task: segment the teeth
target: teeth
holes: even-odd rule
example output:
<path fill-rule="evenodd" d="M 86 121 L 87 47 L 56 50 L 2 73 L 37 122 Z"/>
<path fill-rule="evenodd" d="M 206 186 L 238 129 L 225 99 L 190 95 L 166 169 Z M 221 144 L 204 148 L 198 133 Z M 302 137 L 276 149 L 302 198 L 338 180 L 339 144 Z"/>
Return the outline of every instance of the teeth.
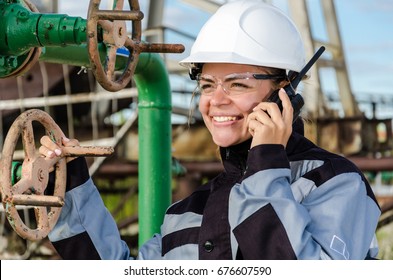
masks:
<path fill-rule="evenodd" d="M 218 122 L 234 121 L 236 120 L 236 117 L 224 116 L 214 116 L 213 119 Z"/>

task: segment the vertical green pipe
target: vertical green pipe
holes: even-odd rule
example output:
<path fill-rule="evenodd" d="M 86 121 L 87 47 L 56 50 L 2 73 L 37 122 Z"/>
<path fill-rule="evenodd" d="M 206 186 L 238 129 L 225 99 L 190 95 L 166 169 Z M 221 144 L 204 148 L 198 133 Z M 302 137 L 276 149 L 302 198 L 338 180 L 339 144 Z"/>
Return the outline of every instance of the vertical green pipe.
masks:
<path fill-rule="evenodd" d="M 139 198 L 139 247 L 155 234 L 160 232 L 160 227 L 162 223 L 165 212 L 171 201 L 171 93 L 168 73 L 165 65 L 159 54 L 145 53 L 139 56 L 139 60 L 134 77 L 138 90 L 138 124 L 139 146 L 138 172 Z"/>

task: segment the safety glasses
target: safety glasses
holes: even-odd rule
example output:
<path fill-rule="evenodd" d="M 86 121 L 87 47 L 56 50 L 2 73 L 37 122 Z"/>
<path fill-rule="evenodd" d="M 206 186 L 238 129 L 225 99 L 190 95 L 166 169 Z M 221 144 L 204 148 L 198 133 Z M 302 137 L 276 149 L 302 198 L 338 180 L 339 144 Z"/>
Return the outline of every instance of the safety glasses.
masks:
<path fill-rule="evenodd" d="M 285 79 L 286 77 L 282 75 L 278 75 L 246 72 L 247 73 L 233 73 L 226 76 L 220 79 L 214 76 L 206 74 L 198 74 L 196 78 L 198 83 L 198 92 L 203 95 L 210 96 L 216 91 L 219 85 L 221 86 L 224 91 L 228 95 L 240 95 L 244 93 L 256 91 L 261 84 L 263 80 L 272 80 Z"/>

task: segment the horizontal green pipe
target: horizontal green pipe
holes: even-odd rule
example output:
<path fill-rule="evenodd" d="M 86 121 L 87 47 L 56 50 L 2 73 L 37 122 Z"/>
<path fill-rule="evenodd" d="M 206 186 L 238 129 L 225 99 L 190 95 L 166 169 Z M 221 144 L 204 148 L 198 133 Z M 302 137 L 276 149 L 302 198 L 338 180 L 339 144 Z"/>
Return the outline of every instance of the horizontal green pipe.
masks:
<path fill-rule="evenodd" d="M 32 12 L 19 3 L 11 3 L 5 4 L 3 3 L 0 8 L 1 15 L 0 18 L 0 54 L 3 56 L 19 56 L 24 54 L 32 48 L 38 47 L 55 46 L 78 45 L 87 41 L 87 21 L 79 17 L 73 17 L 63 14 L 42 14 Z"/>
<path fill-rule="evenodd" d="M 16 55 L 22 55 L 32 47 L 41 46 L 37 37 L 37 23 L 42 15 L 33 13 L 20 4 L 6 4 L 2 3 L 0 21 L 0 55 L 5 56 Z"/>
<path fill-rule="evenodd" d="M 90 63 L 87 46 L 85 43 L 80 45 L 68 45 L 63 47 L 57 46 L 49 46 L 42 49 L 42 53 L 40 57 L 40 61 L 52 63 L 65 64 L 83 67 L 90 68 Z M 122 55 L 118 55 L 116 58 L 116 70 L 121 70 L 125 68 L 127 64 L 128 58 Z M 106 53 L 106 49 L 105 44 L 101 43 L 102 44 L 98 44 L 98 49 L 101 61 L 105 61 Z M 141 54 L 142 58 L 145 54 Z"/>

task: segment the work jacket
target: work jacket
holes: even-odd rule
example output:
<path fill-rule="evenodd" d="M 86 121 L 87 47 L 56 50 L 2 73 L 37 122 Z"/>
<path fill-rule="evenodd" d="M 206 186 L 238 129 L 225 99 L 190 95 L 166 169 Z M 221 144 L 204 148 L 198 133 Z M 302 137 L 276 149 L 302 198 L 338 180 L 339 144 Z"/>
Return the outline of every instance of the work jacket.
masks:
<path fill-rule="evenodd" d="M 380 214 L 380 209 L 371 188 L 363 175 L 355 165 L 345 158 L 328 152 L 316 146 L 300 134 L 293 132 L 286 148 L 281 145 L 260 145 L 250 149 L 251 140 L 226 148 L 220 148 L 224 171 L 213 179 L 200 187 L 188 197 L 170 206 L 166 212 L 161 230 L 140 248 L 137 259 L 353 259 L 363 259 L 377 256 L 378 250 L 375 232 Z M 128 259 L 133 258 L 126 243 L 122 241 L 115 222 L 107 210 L 92 180 L 86 171 L 80 176 L 68 175 L 65 203 L 58 222 L 49 237 L 60 256 L 66 259 Z M 68 172 L 80 174 L 85 161 L 80 158 L 69 164 Z"/>

